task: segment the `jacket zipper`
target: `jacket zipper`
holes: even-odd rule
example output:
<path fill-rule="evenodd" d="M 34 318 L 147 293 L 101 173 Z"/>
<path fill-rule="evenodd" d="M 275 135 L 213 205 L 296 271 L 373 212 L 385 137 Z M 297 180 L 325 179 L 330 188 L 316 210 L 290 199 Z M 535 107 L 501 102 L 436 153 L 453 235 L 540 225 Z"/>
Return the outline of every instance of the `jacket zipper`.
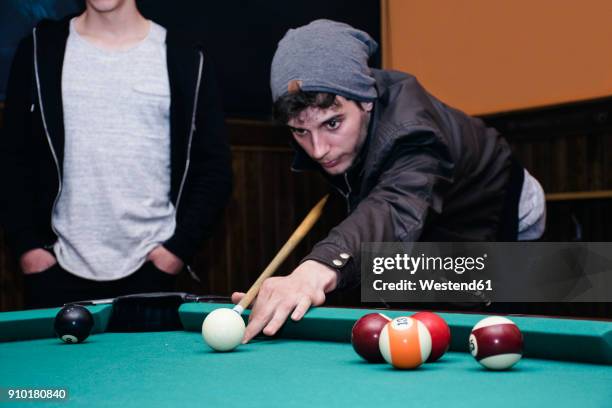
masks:
<path fill-rule="evenodd" d="M 344 178 L 348 191 L 345 197 L 347 205 L 347 211 L 350 215 L 351 210 L 350 199 L 349 199 L 351 192 L 352 194 L 352 189 L 348 180 L 348 174 L 346 171 L 344 174 Z"/>
<path fill-rule="evenodd" d="M 348 192 L 346 193 L 341 189 L 333 183 L 330 183 L 344 198 L 346 202 L 347 208 L 347 214 L 350 214 L 351 210 L 351 207 L 349 197 L 352 192 L 352 190 L 348 180 L 348 176 L 345 172 L 343 176 L 345 183 L 347 187 Z"/>
<path fill-rule="evenodd" d="M 56 236 L 59 236 L 53 225 L 53 213 L 62 190 L 63 185 L 59 163 L 57 156 L 52 144 L 48 129 L 44 112 L 38 67 L 37 50 L 37 29 L 34 27 L 33 32 L 34 60 L 34 64 L 36 81 L 38 99 L 40 107 L 41 118 L 50 150 L 52 154 L 56 168 L 58 179 L 58 190 L 52 206 L 50 222 L 52 230 Z M 47 247 L 52 247 L 52 244 Z"/>
<path fill-rule="evenodd" d="M 204 57 L 202 51 L 199 51 L 199 55 L 200 57 L 198 75 L 195 92 L 194 99 L 194 103 L 192 113 L 192 117 L 190 130 L 187 148 L 187 156 L 186 160 L 185 169 L 181 182 L 177 199 L 175 211 L 176 216 L 178 216 L 178 212 L 182 195 L 183 190 L 186 180 L 190 164 L 190 157 L 193 135 L 196 129 L 195 122 L 195 117 L 196 113 L 199 94 L 199 89 L 201 84 L 202 76 L 202 72 Z"/>
<path fill-rule="evenodd" d="M 178 218 L 178 213 L 183 190 L 186 180 L 190 164 L 190 158 L 193 135 L 196 129 L 195 120 L 199 95 L 199 90 L 201 85 L 204 56 L 202 51 L 199 51 L 199 66 L 195 92 L 191 123 L 187 148 L 187 156 L 185 166 L 185 170 L 181 182 L 175 208 L 175 217 Z M 200 282 L 200 278 L 193 270 L 190 265 L 186 265 L 186 268 L 191 277 L 198 282 Z"/>

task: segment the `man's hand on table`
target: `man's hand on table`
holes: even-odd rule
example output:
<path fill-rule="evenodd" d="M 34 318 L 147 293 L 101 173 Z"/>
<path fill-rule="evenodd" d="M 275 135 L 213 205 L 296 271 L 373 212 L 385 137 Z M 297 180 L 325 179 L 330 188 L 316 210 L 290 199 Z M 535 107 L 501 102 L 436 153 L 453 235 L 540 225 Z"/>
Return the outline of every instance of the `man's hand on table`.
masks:
<path fill-rule="evenodd" d="M 293 271 L 290 275 L 281 277 L 272 277 L 265 280 L 254 303 L 242 343 L 248 342 L 261 331 L 267 335 L 274 335 L 282 326 L 290 314 L 292 320 L 296 321 L 301 319 L 311 306 L 318 306 L 323 304 L 326 298 L 325 294 L 335 289 L 337 282 L 337 271 L 319 262 L 309 260 L 304 262 Z M 233 303 L 238 304 L 245 293 L 235 292 L 231 298 Z"/>

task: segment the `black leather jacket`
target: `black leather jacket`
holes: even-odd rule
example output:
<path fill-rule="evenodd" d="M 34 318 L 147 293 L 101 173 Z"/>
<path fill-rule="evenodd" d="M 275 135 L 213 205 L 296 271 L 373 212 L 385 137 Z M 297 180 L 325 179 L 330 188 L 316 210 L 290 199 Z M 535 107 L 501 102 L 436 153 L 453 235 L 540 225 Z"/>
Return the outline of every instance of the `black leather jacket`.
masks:
<path fill-rule="evenodd" d="M 430 241 L 475 241 L 516 240 L 516 235 L 510 237 L 501 235 L 507 203 L 512 202 L 516 212 L 521 188 L 509 188 L 512 173 L 517 173 L 509 145 L 494 129 L 486 127 L 482 121 L 447 106 L 426 91 L 413 76 L 401 72 L 374 70 L 378 94 L 371 120 L 369 133 L 358 163 L 341 176 L 328 179 L 346 199 L 349 215 L 320 242 L 305 259 L 317 260 L 339 271 L 339 288 L 356 284 L 360 275 L 360 245 L 365 242 Z M 296 171 L 317 169 L 323 171 L 297 146 L 293 167 Z M 522 178 L 522 167 L 517 174 Z M 516 215 L 511 223 L 517 224 Z"/>

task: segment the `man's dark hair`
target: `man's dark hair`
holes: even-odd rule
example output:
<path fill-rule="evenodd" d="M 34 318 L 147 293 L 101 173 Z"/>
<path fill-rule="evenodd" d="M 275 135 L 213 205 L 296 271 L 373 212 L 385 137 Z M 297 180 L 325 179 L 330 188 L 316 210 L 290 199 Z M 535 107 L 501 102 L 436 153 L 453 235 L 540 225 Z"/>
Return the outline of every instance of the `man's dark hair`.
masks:
<path fill-rule="evenodd" d="M 337 95 L 325 92 L 305 91 L 299 91 L 286 94 L 280 97 L 273 105 L 273 116 L 275 120 L 282 124 L 287 124 L 290 120 L 295 118 L 304 110 L 308 108 L 327 109 L 331 107 L 341 105 L 336 98 Z M 360 109 L 363 109 L 360 103 L 354 101 Z"/>

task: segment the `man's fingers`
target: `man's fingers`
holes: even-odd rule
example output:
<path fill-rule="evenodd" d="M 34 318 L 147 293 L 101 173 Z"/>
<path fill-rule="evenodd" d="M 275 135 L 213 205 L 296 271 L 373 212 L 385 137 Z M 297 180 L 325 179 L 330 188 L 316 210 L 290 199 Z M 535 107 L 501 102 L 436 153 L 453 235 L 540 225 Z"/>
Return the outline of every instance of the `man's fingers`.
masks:
<path fill-rule="evenodd" d="M 241 292 L 233 292 L 231 296 L 231 302 L 234 304 L 238 304 L 242 299 L 245 295 L 245 293 Z"/>
<path fill-rule="evenodd" d="M 276 310 L 272 318 L 263 330 L 263 334 L 270 336 L 274 335 L 282 326 L 285 322 L 289 314 L 293 308 L 293 305 L 280 305 Z"/>
<path fill-rule="evenodd" d="M 249 322 L 246 328 L 242 343 L 245 344 L 252 340 L 256 335 L 260 333 L 263 328 L 267 323 L 267 319 L 253 318 Z"/>
<path fill-rule="evenodd" d="M 265 305 L 260 302 L 256 303 L 249 316 L 249 322 L 246 328 L 243 340 L 243 344 L 248 342 L 263 330 L 272 318 L 278 303 L 268 301 Z"/>
<path fill-rule="evenodd" d="M 291 319 L 295 321 L 297 321 L 301 319 L 306 313 L 309 309 L 312 303 L 309 297 L 302 297 L 295 308 L 292 314 L 291 315 Z"/>

